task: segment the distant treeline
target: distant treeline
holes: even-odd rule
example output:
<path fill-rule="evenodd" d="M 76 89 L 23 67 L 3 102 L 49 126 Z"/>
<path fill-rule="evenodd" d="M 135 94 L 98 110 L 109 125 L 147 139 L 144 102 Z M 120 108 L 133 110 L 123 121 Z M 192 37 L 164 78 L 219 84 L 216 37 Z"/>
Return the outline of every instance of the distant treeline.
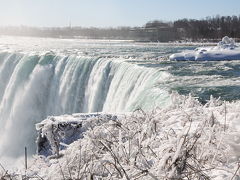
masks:
<path fill-rule="evenodd" d="M 25 26 L 15 27 L 0 27 L 0 35 L 7 35 L 28 36 L 43 37 L 66 38 L 82 38 L 105 39 L 118 39 L 127 40 L 163 42 L 174 41 L 217 41 L 224 36 L 229 36 L 240 40 L 240 16 L 216 16 L 214 17 L 208 17 L 204 19 L 199 20 L 193 19 L 183 19 L 177 20 L 173 22 L 165 22 L 157 20 L 148 22 L 144 26 L 140 27 L 129 27 L 107 28 L 94 28 L 72 27 L 65 27 L 43 28 L 29 27 Z"/>
<path fill-rule="evenodd" d="M 175 21 L 173 25 L 174 28 L 177 29 L 178 34 L 178 38 L 183 39 L 190 39 L 194 40 L 205 39 L 219 39 L 223 37 L 224 36 L 229 36 L 235 38 L 240 38 L 240 16 L 217 16 L 215 17 L 208 17 L 205 19 L 201 20 L 187 19 L 183 19 Z"/>

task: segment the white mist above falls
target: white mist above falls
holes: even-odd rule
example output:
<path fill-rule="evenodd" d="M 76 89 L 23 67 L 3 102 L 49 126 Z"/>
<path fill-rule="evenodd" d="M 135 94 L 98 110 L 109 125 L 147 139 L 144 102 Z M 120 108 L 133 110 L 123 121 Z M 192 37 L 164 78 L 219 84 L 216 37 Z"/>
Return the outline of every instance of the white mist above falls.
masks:
<path fill-rule="evenodd" d="M 166 73 L 154 68 L 149 68 L 126 62 L 122 60 L 100 57 L 95 58 L 75 56 L 76 55 L 58 56 L 53 53 L 47 53 L 42 55 L 27 53 L 14 53 L 4 52 L 0 54 L 0 156 L 9 156 L 16 157 L 22 155 L 22 151 L 26 145 L 31 153 L 35 153 L 35 147 L 34 142 L 36 137 L 35 132 L 35 124 L 50 115 L 70 114 L 80 112 L 125 112 L 132 111 L 137 108 L 150 109 L 156 106 L 167 103 L 169 96 L 167 91 L 156 86 L 158 84 L 167 79 L 170 74 Z"/>

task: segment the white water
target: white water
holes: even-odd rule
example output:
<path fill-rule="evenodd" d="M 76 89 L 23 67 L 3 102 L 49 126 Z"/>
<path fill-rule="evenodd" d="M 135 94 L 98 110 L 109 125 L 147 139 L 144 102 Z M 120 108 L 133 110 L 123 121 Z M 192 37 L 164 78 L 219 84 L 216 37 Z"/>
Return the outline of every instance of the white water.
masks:
<path fill-rule="evenodd" d="M 6 156 L 15 157 L 21 156 L 25 145 L 29 148 L 30 153 L 35 153 L 35 124 L 46 118 L 49 115 L 53 115 L 70 114 L 78 112 L 124 112 L 131 111 L 137 108 L 151 109 L 155 106 L 163 105 L 168 103 L 169 97 L 167 90 L 164 90 L 159 84 L 169 78 L 170 74 L 161 71 L 155 68 L 149 68 L 126 62 L 122 59 L 79 57 L 81 56 L 58 56 L 52 53 L 41 55 L 14 53 L 1 53 L 0 64 L 0 157 Z"/>

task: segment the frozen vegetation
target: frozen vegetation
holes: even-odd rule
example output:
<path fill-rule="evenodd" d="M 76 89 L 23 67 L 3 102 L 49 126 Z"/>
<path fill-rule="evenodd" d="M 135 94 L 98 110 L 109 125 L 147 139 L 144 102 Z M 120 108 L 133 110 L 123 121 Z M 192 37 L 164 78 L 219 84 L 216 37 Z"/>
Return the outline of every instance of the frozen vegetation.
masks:
<path fill-rule="evenodd" d="M 233 39 L 226 36 L 221 39 L 223 40 L 219 42 L 217 46 L 201 47 L 197 48 L 194 50 L 187 50 L 179 53 L 173 54 L 170 56 L 170 60 L 184 61 L 200 61 L 204 60 L 208 61 L 219 60 L 239 60 L 240 58 L 240 47 L 236 45 Z"/>
<path fill-rule="evenodd" d="M 145 112 L 140 109 L 132 113 L 123 115 L 97 114 L 78 114 L 50 117 L 37 125 L 37 129 L 41 136 L 46 138 L 44 142 L 48 143 L 47 150 L 53 154 L 48 156 L 40 155 L 35 155 L 26 172 L 27 177 L 42 179 L 230 179 L 239 179 L 239 158 L 240 138 L 239 131 L 240 125 L 239 120 L 240 114 L 239 110 L 240 102 L 224 102 L 218 99 L 211 98 L 207 104 L 203 105 L 195 98 L 191 96 L 181 96 L 174 92 L 171 96 L 172 105 L 164 108 L 158 108 L 151 112 Z M 71 143 L 66 142 L 66 137 L 72 139 L 73 132 L 78 133 L 79 139 Z M 2 176 L 13 175 L 2 171 Z M 14 174 L 16 178 L 19 178 L 18 174 Z"/>

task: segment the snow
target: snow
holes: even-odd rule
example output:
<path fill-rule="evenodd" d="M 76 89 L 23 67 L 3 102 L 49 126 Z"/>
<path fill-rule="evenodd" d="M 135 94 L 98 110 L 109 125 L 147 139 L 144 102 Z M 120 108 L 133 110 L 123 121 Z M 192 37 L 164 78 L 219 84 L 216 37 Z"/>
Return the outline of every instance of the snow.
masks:
<path fill-rule="evenodd" d="M 240 60 L 240 48 L 239 46 L 235 44 L 234 39 L 233 39 L 226 36 L 222 38 L 222 40 L 216 45 L 218 46 L 199 47 L 194 50 L 188 50 L 178 53 L 170 55 L 170 60 L 185 61 L 183 60 L 196 61 L 201 61 L 220 60 Z"/>
<path fill-rule="evenodd" d="M 240 102 L 224 102 L 219 99 L 211 98 L 204 106 L 195 98 L 191 96 L 183 96 L 173 92 L 171 96 L 172 105 L 164 108 L 158 108 L 150 112 L 145 112 L 140 109 L 132 113 L 111 115 L 103 113 L 101 114 L 79 114 L 56 116 L 50 117 L 40 123 L 36 127 L 42 136 L 49 132 L 53 132 L 51 127 L 60 127 L 59 124 L 69 124 L 60 131 L 65 133 L 73 130 L 77 123 L 79 123 L 79 129 L 73 131 L 78 134 L 79 139 L 71 140 L 64 148 L 60 148 L 59 154 L 47 156 L 39 155 L 34 156 L 33 160 L 26 172 L 27 177 L 40 177 L 44 179 L 160 179 L 232 179 L 239 179 L 239 173 L 237 171 L 240 155 L 239 151 L 240 145 L 240 124 L 239 120 L 240 114 L 239 108 Z M 50 141 L 53 136 L 58 143 L 64 142 L 64 138 L 59 138 L 60 130 L 59 132 L 47 137 Z M 63 137 L 71 139 L 73 133 L 68 134 L 61 137 Z"/>
<path fill-rule="evenodd" d="M 102 124 L 110 120 L 114 120 L 118 117 L 115 115 L 104 113 L 91 113 L 83 114 L 85 113 L 77 114 L 70 115 L 54 116 L 50 116 L 46 119 L 36 125 L 36 130 L 38 131 L 37 144 L 37 151 L 38 155 L 42 155 L 46 156 L 59 154 L 59 150 L 63 149 L 76 140 L 82 138 L 82 134 L 90 128 L 92 128 L 97 125 Z"/>

